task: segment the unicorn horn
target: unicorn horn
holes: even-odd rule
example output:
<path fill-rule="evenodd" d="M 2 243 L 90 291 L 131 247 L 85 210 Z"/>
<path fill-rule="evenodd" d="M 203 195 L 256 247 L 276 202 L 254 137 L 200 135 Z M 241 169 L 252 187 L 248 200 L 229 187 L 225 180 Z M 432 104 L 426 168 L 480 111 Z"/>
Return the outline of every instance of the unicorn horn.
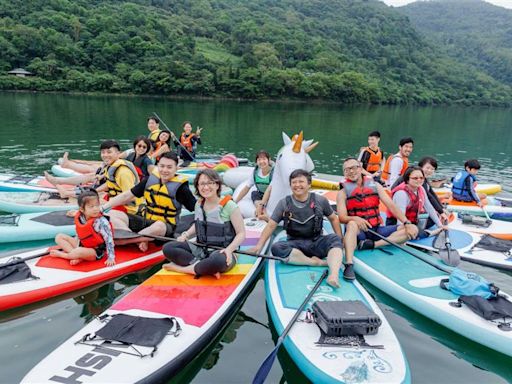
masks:
<path fill-rule="evenodd" d="M 301 131 L 298 136 L 295 142 L 292 150 L 296 153 L 300 153 L 301 151 L 302 144 L 303 140 L 303 131 Z"/>
<path fill-rule="evenodd" d="M 319 143 L 320 142 L 316 142 L 309 145 L 309 146 L 305 148 L 305 152 L 308 153 L 312 151 Z"/>

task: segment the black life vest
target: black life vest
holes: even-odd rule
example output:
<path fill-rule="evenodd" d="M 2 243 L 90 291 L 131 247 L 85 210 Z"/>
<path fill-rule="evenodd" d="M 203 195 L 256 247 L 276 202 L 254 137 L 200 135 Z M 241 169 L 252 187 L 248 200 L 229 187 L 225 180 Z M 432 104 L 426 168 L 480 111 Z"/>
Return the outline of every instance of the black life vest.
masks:
<path fill-rule="evenodd" d="M 323 210 L 318 201 L 315 193 L 310 193 L 309 204 L 308 204 L 302 208 L 297 207 L 293 202 L 291 196 L 285 197 L 286 207 L 283 213 L 283 226 L 290 238 L 303 239 L 316 239 L 321 235 L 323 226 Z"/>
<path fill-rule="evenodd" d="M 208 212 L 204 211 L 204 199 L 197 203 L 195 211 L 195 228 L 197 241 L 201 243 L 223 247 L 228 246 L 233 240 L 236 235 L 236 232 L 231 222 L 232 221 L 222 221 L 221 214 L 225 205 L 231 200 L 231 196 L 227 195 L 221 200 L 216 208 Z"/>

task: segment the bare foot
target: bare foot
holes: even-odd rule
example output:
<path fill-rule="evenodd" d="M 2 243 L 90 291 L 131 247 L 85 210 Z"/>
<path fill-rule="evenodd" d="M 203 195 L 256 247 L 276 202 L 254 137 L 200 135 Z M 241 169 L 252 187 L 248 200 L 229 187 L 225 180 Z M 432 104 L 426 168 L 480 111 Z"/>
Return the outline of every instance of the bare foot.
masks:
<path fill-rule="evenodd" d="M 330 274 L 327 279 L 327 284 L 335 288 L 339 288 L 340 286 L 339 280 L 339 276 L 337 275 Z"/>
<path fill-rule="evenodd" d="M 139 246 L 140 251 L 145 252 L 148 250 L 149 246 L 148 247 L 148 243 L 149 242 L 146 241 L 138 243 L 138 248 Z"/>
<path fill-rule="evenodd" d="M 68 263 L 73 266 L 78 264 L 82 262 L 82 259 L 73 259 Z"/>
<path fill-rule="evenodd" d="M 67 152 L 65 152 L 62 157 L 61 167 L 67 168 L 69 165 L 70 160 L 69 159 L 69 153 Z"/>
<path fill-rule="evenodd" d="M 314 263 L 314 265 L 319 266 L 326 266 L 328 265 L 327 260 L 318 258 L 319 257 L 313 256 L 312 255 L 311 259 Z"/>
<path fill-rule="evenodd" d="M 218 272 L 213 275 L 216 279 L 220 279 L 221 275 L 220 272 Z"/>
<path fill-rule="evenodd" d="M 162 265 L 162 268 L 167 271 L 175 271 L 175 264 L 173 263 L 167 263 Z"/>
<path fill-rule="evenodd" d="M 64 252 L 59 250 L 54 249 L 56 250 L 50 250 L 49 255 L 53 257 L 61 257 L 66 258 L 64 257 L 68 255 Z"/>
<path fill-rule="evenodd" d="M 65 187 L 58 185 L 54 184 L 58 192 L 60 197 L 63 199 L 67 198 L 66 194 L 67 190 Z"/>
<path fill-rule="evenodd" d="M 56 185 L 58 184 L 57 179 L 56 177 L 51 175 L 46 171 L 44 171 L 44 176 L 47 181 L 53 185 L 57 186 Z"/>

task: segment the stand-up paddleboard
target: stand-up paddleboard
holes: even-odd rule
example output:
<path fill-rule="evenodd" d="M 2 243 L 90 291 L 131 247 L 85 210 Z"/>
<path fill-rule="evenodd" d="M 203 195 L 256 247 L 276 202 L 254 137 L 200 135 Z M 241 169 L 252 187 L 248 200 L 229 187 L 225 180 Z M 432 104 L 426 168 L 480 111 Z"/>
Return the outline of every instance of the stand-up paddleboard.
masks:
<path fill-rule="evenodd" d="M 58 212 L 35 213 L 16 215 L 8 215 L 0 216 L 0 243 L 6 243 L 30 241 L 52 239 L 59 233 L 63 233 L 74 236 L 75 234 L 74 218 L 66 216 L 66 211 L 56 211 Z"/>
<path fill-rule="evenodd" d="M 480 225 L 477 220 L 474 224 L 464 223 L 459 214 L 458 215 L 454 215 L 454 219 L 449 223 L 450 228 L 480 234 L 488 234 L 494 237 L 508 240 L 512 240 L 512 223 L 507 221 L 497 220 L 495 219 L 491 220 L 490 225 Z"/>
<path fill-rule="evenodd" d="M 502 188 L 500 184 L 486 183 L 481 183 L 483 184 L 478 183 L 475 189 L 477 193 L 482 193 L 488 195 L 493 195 L 502 191 Z M 444 187 L 437 188 L 433 188 L 437 195 L 441 197 L 445 196 L 450 193 L 452 188 L 451 184 L 445 184 Z"/>
<path fill-rule="evenodd" d="M 409 383 L 411 379 L 406 359 L 394 332 L 376 303 L 361 285 L 357 281 L 351 282 L 341 281 L 341 288 L 335 289 L 331 287 L 324 281 L 307 307 L 310 308 L 314 301 L 328 301 L 359 300 L 378 315 L 382 322 L 377 334 L 364 336 L 365 342 L 371 346 L 383 346 L 375 348 L 359 345 L 349 346 L 317 345 L 321 335 L 319 327 L 314 323 L 300 321 L 295 324 L 284 341 L 285 348 L 298 367 L 312 382 L 325 383 L 357 383 L 361 382 L 382 383 Z M 265 278 L 266 299 L 270 314 L 278 334 L 282 333 L 303 301 L 320 277 L 324 268 L 287 265 L 270 259 L 267 263 Z M 276 241 L 283 240 L 287 237 L 283 231 L 276 237 Z M 299 319 L 304 319 L 305 312 Z"/>
<path fill-rule="evenodd" d="M 355 272 L 360 276 L 381 290 L 400 302 L 428 318 L 473 341 L 512 357 L 512 332 L 501 331 L 498 327 L 501 321 L 488 321 L 477 315 L 464 305 L 460 307 L 455 307 L 449 304 L 457 301 L 458 296 L 441 288 L 440 283 L 441 279 L 448 278 L 449 274 L 425 262 L 394 246 L 387 246 L 384 253 L 381 249 L 357 251 L 354 260 Z M 450 269 L 439 260 L 412 248 L 408 247 L 408 249 L 444 269 Z"/>
<path fill-rule="evenodd" d="M 109 267 L 105 265 L 105 258 L 95 261 L 84 261 L 74 266 L 70 265 L 69 260 L 48 256 L 48 248 L 22 253 L 14 256 L 23 259 L 30 258 L 26 263 L 35 277 L 9 283 L 0 283 L 0 311 L 6 310 L 51 298 L 117 278 L 118 277 L 153 265 L 164 260 L 160 247 L 150 243 L 149 251 L 141 252 L 135 244 L 123 246 L 116 246 L 116 265 Z M 0 265 L 0 272 L 3 264 L 12 263 L 13 258 L 5 258 Z M 32 258 L 39 255 L 40 257 Z"/>
<path fill-rule="evenodd" d="M 144 282 L 115 304 L 105 314 L 109 315 L 120 314 L 156 318 L 175 317 L 181 328 L 181 332 L 178 336 L 168 335 L 164 337 L 154 354 L 142 358 L 136 355 L 135 351 L 124 345 L 101 343 L 97 346 L 75 344 L 89 334 L 93 334 L 106 324 L 100 320 L 95 319 L 52 352 L 25 376 L 23 383 L 46 382 L 59 382 L 104 383 L 165 382 L 182 369 L 210 343 L 221 330 L 225 328 L 258 277 L 262 264 L 262 259 L 239 254 L 237 265 L 230 271 L 221 275 L 219 279 L 209 276 L 203 276 L 197 279 L 193 276 L 162 270 Z M 241 248 L 248 248 L 256 244 L 265 225 L 264 222 L 249 219 L 244 221 L 246 226 L 246 239 Z M 135 346 L 142 353 L 150 353 L 152 348 Z M 84 364 L 85 360 L 92 364 Z"/>
<path fill-rule="evenodd" d="M 499 205 L 493 205 L 489 204 L 484 207 L 489 217 L 493 219 L 512 221 L 512 207 L 508 207 Z M 461 213 L 466 213 L 479 216 L 486 217 L 485 212 L 478 206 L 475 204 L 464 203 L 466 204 L 456 203 L 452 202 L 447 205 L 446 209 L 452 212 Z"/>
<path fill-rule="evenodd" d="M 457 250 L 460 255 L 462 260 L 499 269 L 512 270 L 512 259 L 511 255 L 504 252 L 493 251 L 479 247 L 478 244 L 484 235 L 457 230 L 449 229 L 449 237 L 452 249 Z M 406 244 L 432 252 L 437 252 L 441 249 L 446 248 L 445 239 L 443 242 L 442 231 L 438 240 L 435 236 L 410 241 Z"/>
<path fill-rule="evenodd" d="M 10 192 L 0 192 L 0 211 L 20 214 L 31 213 L 45 212 L 62 211 L 78 209 L 76 198 L 61 199 L 58 192 L 28 192 L 24 193 Z"/>
<path fill-rule="evenodd" d="M 0 174 L 0 192 L 56 192 L 56 188 L 43 177 L 25 176 L 20 176 L 8 174 Z"/>

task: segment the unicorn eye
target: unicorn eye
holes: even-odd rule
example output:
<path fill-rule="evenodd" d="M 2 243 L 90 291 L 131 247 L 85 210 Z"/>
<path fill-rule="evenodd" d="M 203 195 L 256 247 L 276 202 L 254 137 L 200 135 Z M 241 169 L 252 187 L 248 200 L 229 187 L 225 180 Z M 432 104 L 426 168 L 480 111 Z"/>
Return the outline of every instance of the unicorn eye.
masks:
<path fill-rule="evenodd" d="M 277 158 L 277 160 L 281 159 L 282 158 L 282 154 L 279 154 Z"/>

